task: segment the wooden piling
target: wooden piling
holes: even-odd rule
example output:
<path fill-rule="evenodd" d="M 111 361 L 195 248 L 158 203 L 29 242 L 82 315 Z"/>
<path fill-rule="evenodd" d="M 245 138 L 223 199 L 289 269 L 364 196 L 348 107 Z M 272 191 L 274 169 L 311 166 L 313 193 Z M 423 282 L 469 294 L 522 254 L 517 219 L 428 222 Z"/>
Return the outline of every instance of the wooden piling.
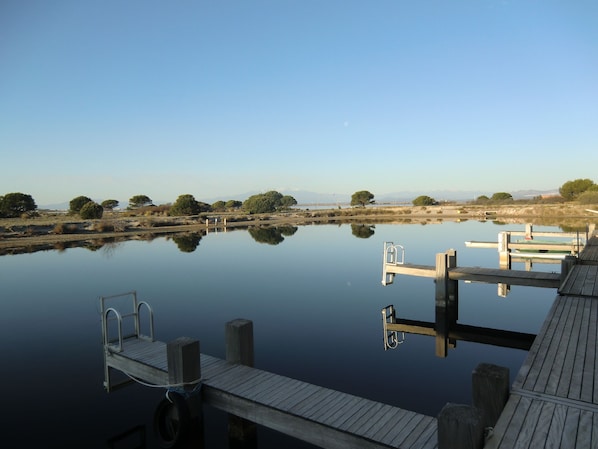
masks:
<path fill-rule="evenodd" d="M 511 264 L 510 251 L 509 247 L 511 234 L 508 232 L 504 231 L 498 233 L 498 241 L 499 263 L 499 268 L 511 270 Z"/>
<path fill-rule="evenodd" d="M 475 408 L 467 405 L 448 403 L 442 409 L 438 416 L 438 449 L 482 449 L 484 442 L 484 429 L 480 412 Z"/>
<path fill-rule="evenodd" d="M 481 411 L 483 428 L 494 427 L 509 397 L 509 370 L 508 368 L 486 363 L 481 363 L 476 367 L 472 373 L 472 398 L 473 406 Z"/>
<path fill-rule="evenodd" d="M 192 390 L 197 386 L 197 381 L 201 378 L 200 355 L 200 344 L 198 340 L 187 337 L 180 337 L 167 344 L 167 354 L 168 380 L 171 385 L 190 384 L 183 387 L 188 391 Z"/>
<path fill-rule="evenodd" d="M 562 284 L 564 282 L 568 274 L 573 267 L 576 263 L 577 259 L 576 257 L 571 255 L 567 255 L 561 262 L 561 275 L 560 279 Z"/>
<path fill-rule="evenodd" d="M 225 323 L 226 360 L 229 362 L 254 367 L 254 362 L 253 321 L 244 319 L 236 319 Z M 228 430 L 229 436 L 229 442 L 232 447 L 237 447 L 252 448 L 257 446 L 257 429 L 255 423 L 235 415 L 229 414 Z"/>
<path fill-rule="evenodd" d="M 236 319 L 226 323 L 225 327 L 226 349 L 226 359 L 227 361 L 253 367 L 254 361 L 253 324 L 251 320 L 241 319 Z"/>
<path fill-rule="evenodd" d="M 435 305 L 436 339 L 436 355 L 439 357 L 446 357 L 448 348 L 448 338 L 449 328 L 447 307 L 448 307 L 449 288 L 448 269 L 448 260 L 447 253 L 437 253 L 436 259 L 435 294 Z"/>

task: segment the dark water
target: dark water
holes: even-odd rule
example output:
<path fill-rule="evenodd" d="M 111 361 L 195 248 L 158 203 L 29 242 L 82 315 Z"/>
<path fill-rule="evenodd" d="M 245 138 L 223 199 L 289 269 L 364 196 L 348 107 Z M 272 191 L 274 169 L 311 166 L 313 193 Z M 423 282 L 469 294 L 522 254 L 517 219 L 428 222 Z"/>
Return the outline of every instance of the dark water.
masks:
<path fill-rule="evenodd" d="M 153 413 L 164 392 L 136 384 L 108 395 L 103 388 L 103 366 L 98 296 L 136 290 L 140 299 L 150 302 L 154 310 L 157 339 L 167 341 L 183 335 L 199 338 L 203 352 L 224 358 L 224 323 L 234 318 L 248 318 L 254 321 L 255 365 L 263 369 L 435 416 L 446 402 L 471 403 L 471 372 L 480 361 L 508 366 L 515 376 L 527 352 L 460 341 L 445 359 L 434 356 L 435 341 L 431 337 L 407 335 L 406 342 L 393 352 L 383 350 L 381 308 L 394 303 L 399 317 L 434 322 L 434 284 L 432 279 L 401 276 L 390 286 L 381 286 L 382 242 L 391 240 L 406 247 L 406 262 L 433 265 L 436 252 L 457 248 L 459 266 L 498 267 L 497 250 L 464 248 L 467 240 L 495 240 L 500 230 L 524 230 L 514 226 L 500 226 L 489 223 L 468 222 L 421 225 L 377 225 L 370 229 L 352 230 L 351 225 L 304 226 L 269 235 L 239 231 L 210 234 L 198 241 L 160 238 L 151 242 L 131 241 L 93 250 L 82 248 L 0 257 L 0 339 L 3 418 L 0 427 L 4 440 L 14 447 L 105 447 L 114 437 L 136 427 L 145 437 L 145 448 L 158 447 L 152 428 Z M 497 296 L 497 285 L 460 283 L 459 323 L 537 333 L 557 292 L 551 289 L 512 287 L 507 298 Z M 206 406 L 205 447 L 228 448 L 225 415 Z M 258 448 L 310 446 L 260 427 L 258 435 Z M 560 271 L 560 265 L 534 265 L 538 271 Z M 112 447 L 132 447 L 123 443 Z"/>

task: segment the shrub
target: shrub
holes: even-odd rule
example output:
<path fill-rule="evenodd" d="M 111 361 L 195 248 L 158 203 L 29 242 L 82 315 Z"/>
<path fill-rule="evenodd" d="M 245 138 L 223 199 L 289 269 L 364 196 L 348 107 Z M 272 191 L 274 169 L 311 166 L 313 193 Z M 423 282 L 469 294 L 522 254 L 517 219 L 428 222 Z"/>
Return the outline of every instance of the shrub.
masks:
<path fill-rule="evenodd" d="M 598 204 L 598 191 L 589 190 L 580 194 L 578 198 L 579 203 L 584 205 L 593 204 Z"/>
<path fill-rule="evenodd" d="M 98 219 L 102 217 L 103 213 L 103 207 L 100 205 L 92 201 L 91 201 L 82 206 L 79 212 L 80 217 L 84 219 Z"/>
<path fill-rule="evenodd" d="M 69 204 L 69 213 L 74 214 L 78 214 L 84 205 L 92 201 L 89 197 L 83 196 L 79 196 L 77 197 L 72 199 Z"/>
<path fill-rule="evenodd" d="M 58 223 L 54 228 L 52 232 L 55 234 L 69 234 L 76 233 L 79 227 L 75 224 L 69 223 Z"/>

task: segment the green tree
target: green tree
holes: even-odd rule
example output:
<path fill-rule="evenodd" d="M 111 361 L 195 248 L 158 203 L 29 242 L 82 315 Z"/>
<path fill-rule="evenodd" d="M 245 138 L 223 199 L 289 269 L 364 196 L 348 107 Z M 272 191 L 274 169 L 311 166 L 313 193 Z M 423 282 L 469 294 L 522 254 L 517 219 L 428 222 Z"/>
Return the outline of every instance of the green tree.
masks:
<path fill-rule="evenodd" d="M 580 204 L 590 205 L 588 204 L 598 204 L 598 190 L 589 189 L 577 196 L 577 202 L 578 200 Z"/>
<path fill-rule="evenodd" d="M 104 209 L 112 211 L 114 208 L 118 207 L 119 203 L 117 200 L 111 199 L 107 199 L 102 202 L 101 205 Z"/>
<path fill-rule="evenodd" d="M 288 195 L 284 195 L 280 200 L 280 207 L 283 209 L 288 209 L 297 204 L 297 203 L 296 199 L 292 196 Z"/>
<path fill-rule="evenodd" d="M 585 178 L 586 179 L 578 179 L 571 181 L 567 181 L 560 187 L 559 192 L 560 194 L 565 200 L 570 201 L 577 199 L 581 194 L 591 188 L 595 185 L 593 181 L 589 179 Z"/>
<path fill-rule="evenodd" d="M 493 202 L 508 202 L 513 201 L 513 198 L 511 194 L 506 192 L 497 192 L 492 195 L 491 200 Z"/>
<path fill-rule="evenodd" d="M 243 204 L 241 201 L 235 200 L 228 200 L 226 203 L 226 207 L 228 210 L 232 210 L 241 208 Z"/>
<path fill-rule="evenodd" d="M 366 190 L 361 190 L 363 191 L 358 191 L 353 194 L 351 198 L 351 206 L 359 206 L 364 207 L 368 204 L 374 204 L 374 195 L 370 192 Z"/>
<path fill-rule="evenodd" d="M 225 202 L 220 200 L 215 202 L 211 205 L 211 210 L 214 211 L 225 211 L 226 209 L 226 204 Z"/>
<path fill-rule="evenodd" d="M 80 208 L 79 214 L 81 218 L 86 219 L 98 219 L 102 217 L 104 209 L 101 205 L 93 201 L 89 201 Z"/>
<path fill-rule="evenodd" d="M 74 214 L 78 214 L 83 206 L 87 203 L 92 201 L 93 200 L 88 197 L 84 196 L 79 196 L 72 199 L 69 204 L 69 213 Z"/>
<path fill-rule="evenodd" d="M 480 195 L 480 196 L 476 198 L 475 202 L 482 204 L 488 203 L 490 200 L 490 198 L 488 196 L 484 195 Z"/>
<path fill-rule="evenodd" d="M 133 209 L 142 207 L 152 205 L 152 201 L 148 196 L 144 195 L 135 195 L 129 199 L 129 204 L 130 208 L 134 208 Z"/>
<path fill-rule="evenodd" d="M 269 213 L 284 208 L 283 203 L 283 197 L 286 204 L 296 203 L 296 200 L 291 196 L 285 197 L 280 193 L 276 191 L 270 191 L 265 193 L 253 195 L 243 202 L 242 208 L 250 214 L 259 213 Z"/>
<path fill-rule="evenodd" d="M 425 206 L 436 205 L 437 201 L 431 197 L 426 195 L 422 195 L 415 198 L 411 203 L 415 206 Z"/>
<path fill-rule="evenodd" d="M 0 216 L 7 217 L 18 217 L 25 213 L 34 211 L 38 208 L 34 200 L 31 195 L 18 192 L 10 193 L 0 197 Z"/>
<path fill-rule="evenodd" d="M 191 215 L 195 215 L 199 214 L 202 210 L 200 203 L 195 199 L 193 195 L 189 194 L 180 195 L 172 206 L 169 211 L 169 215 L 178 216 Z"/>

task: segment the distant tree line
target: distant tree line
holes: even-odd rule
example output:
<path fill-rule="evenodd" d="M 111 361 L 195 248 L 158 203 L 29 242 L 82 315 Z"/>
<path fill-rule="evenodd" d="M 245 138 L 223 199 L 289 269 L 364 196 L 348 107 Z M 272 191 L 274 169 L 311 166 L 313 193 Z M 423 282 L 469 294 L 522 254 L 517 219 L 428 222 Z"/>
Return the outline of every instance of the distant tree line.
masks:
<path fill-rule="evenodd" d="M 211 205 L 203 202 L 197 201 L 192 194 L 181 194 L 173 204 L 164 206 L 164 210 L 171 216 L 183 216 L 196 215 L 207 212 L 221 212 L 241 210 L 249 214 L 270 213 L 288 210 L 297 204 L 296 199 L 289 195 L 284 195 L 276 191 L 269 191 L 265 193 L 253 195 L 242 202 L 237 200 L 217 201 Z M 31 195 L 18 192 L 14 192 L 0 196 L 0 218 L 10 218 L 36 216 L 37 206 Z M 590 179 L 584 178 L 565 182 L 559 189 L 560 198 L 564 201 L 576 201 L 582 204 L 598 204 L 598 185 Z M 81 195 L 74 198 L 69 202 L 69 214 L 77 215 L 85 219 L 95 219 L 102 218 L 105 211 L 112 211 L 119 207 L 119 201 L 114 199 L 107 199 L 99 203 L 86 196 Z M 496 192 L 489 197 L 485 195 L 481 195 L 474 200 L 474 204 L 503 204 L 515 201 L 509 192 Z M 354 193 L 351 198 L 351 206 L 364 207 L 375 203 L 374 195 L 365 189 Z M 127 210 L 141 210 L 145 208 L 155 208 L 152 199 L 146 195 L 139 194 L 131 197 Z M 436 199 L 426 195 L 420 195 L 411 202 L 415 206 L 427 206 L 440 204 Z M 359 232 L 366 232 L 360 228 Z"/>

